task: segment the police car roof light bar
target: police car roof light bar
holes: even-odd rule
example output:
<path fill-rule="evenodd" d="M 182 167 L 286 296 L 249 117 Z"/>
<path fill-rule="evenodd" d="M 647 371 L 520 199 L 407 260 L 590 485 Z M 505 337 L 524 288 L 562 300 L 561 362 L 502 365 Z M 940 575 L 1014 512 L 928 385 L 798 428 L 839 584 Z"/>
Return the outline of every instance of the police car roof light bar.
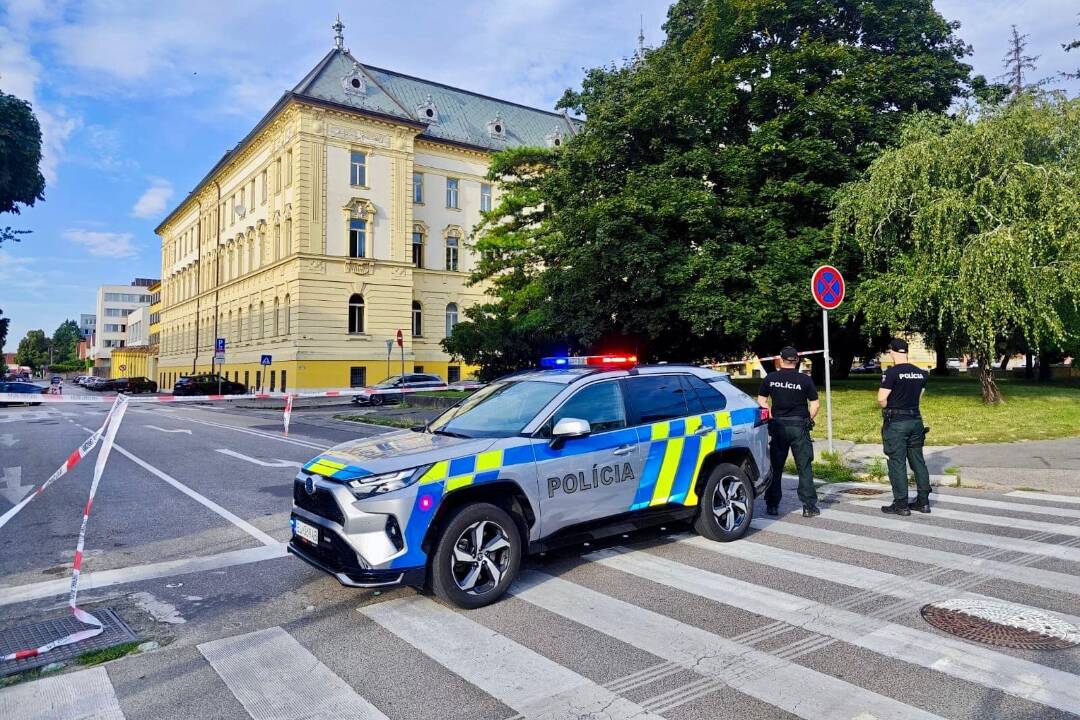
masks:
<path fill-rule="evenodd" d="M 605 355 L 565 357 L 546 357 L 541 360 L 541 367 L 548 368 L 561 368 L 586 366 L 611 368 L 630 367 L 637 364 L 637 359 L 636 355 L 618 354 Z"/>

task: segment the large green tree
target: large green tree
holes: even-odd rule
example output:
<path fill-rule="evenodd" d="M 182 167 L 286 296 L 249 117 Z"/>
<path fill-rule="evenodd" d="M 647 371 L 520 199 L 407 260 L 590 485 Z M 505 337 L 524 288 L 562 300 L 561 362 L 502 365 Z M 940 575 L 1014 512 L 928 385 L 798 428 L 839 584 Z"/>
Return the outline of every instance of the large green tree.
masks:
<path fill-rule="evenodd" d="M 519 272 L 514 284 L 499 287 L 503 310 L 523 298 L 534 326 L 578 349 L 602 346 L 615 338 L 644 357 L 691 360 L 740 353 L 748 347 L 766 353 L 789 341 L 805 346 L 820 344 L 820 317 L 807 292 L 811 270 L 833 254 L 828 223 L 833 194 L 840 185 L 856 178 L 894 138 L 903 118 L 917 108 L 940 112 L 964 91 L 970 68 L 961 60 L 969 50 L 927 0 L 680 0 L 669 9 L 665 43 L 622 66 L 589 70 L 579 92 L 567 92 L 559 105 L 588 118 L 583 130 L 561 148 L 521 202 L 504 208 L 480 228 L 478 246 L 492 261 L 481 265 L 483 279 Z M 864 341 L 853 313 L 833 333 L 840 369 Z M 857 272 L 860 257 L 841 246 L 834 258 L 846 271 Z"/>
<path fill-rule="evenodd" d="M 871 166 L 865 178 L 843 190 L 836 211 L 836 242 L 856 246 L 865 264 L 864 278 L 855 291 L 855 303 L 873 325 L 942 334 L 972 349 L 980 365 L 984 401 L 1001 401 L 991 363 L 997 344 L 1022 336 L 1028 347 L 1044 351 L 1076 346 L 1080 303 L 1080 100 L 1025 95 L 973 118 L 916 117 L 903 131 L 900 146 L 883 153 Z"/>
<path fill-rule="evenodd" d="M 33 372 L 48 364 L 49 359 L 49 341 L 43 330 L 29 330 L 19 344 L 15 359 L 17 365 L 30 367 Z"/>
<path fill-rule="evenodd" d="M 0 92 L 0 213 L 19 213 L 19 206 L 33 206 L 35 202 L 44 198 L 45 181 L 39 167 L 41 160 L 41 129 L 29 103 L 14 96 Z M 17 236 L 25 232 L 6 227 L 0 227 L 0 246 L 6 240 L 18 240 Z"/>
<path fill-rule="evenodd" d="M 67 363 L 77 360 L 78 343 L 81 338 L 78 323 L 70 319 L 64 321 L 54 332 L 51 340 L 52 358 L 52 363 Z"/>

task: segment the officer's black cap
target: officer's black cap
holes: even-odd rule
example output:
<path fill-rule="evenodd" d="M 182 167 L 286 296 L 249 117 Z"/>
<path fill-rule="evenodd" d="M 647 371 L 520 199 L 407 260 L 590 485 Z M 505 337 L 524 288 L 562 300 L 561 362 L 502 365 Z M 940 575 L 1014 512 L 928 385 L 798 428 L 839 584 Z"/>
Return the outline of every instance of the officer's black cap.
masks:
<path fill-rule="evenodd" d="M 892 351 L 902 353 L 907 353 L 909 348 L 907 341 L 901 338 L 893 338 L 889 344 L 889 350 Z"/>
<path fill-rule="evenodd" d="M 792 362 L 799 360 L 799 355 L 797 349 L 792 346 L 786 346 L 780 350 L 780 358 L 785 361 Z"/>

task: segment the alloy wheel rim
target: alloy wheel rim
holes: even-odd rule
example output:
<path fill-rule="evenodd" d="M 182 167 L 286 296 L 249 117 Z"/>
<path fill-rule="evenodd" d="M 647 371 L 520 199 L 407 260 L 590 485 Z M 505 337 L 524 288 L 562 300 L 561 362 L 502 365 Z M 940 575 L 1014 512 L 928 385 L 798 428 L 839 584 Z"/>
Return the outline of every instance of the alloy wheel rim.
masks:
<path fill-rule="evenodd" d="M 451 573 L 458 588 L 469 595 L 482 595 L 492 591 L 498 586 L 510 564 L 511 556 L 511 545 L 506 532 L 499 524 L 489 520 L 481 520 L 468 526 L 455 541 L 450 559 Z"/>
<path fill-rule="evenodd" d="M 714 491 L 712 501 L 712 511 L 721 527 L 727 532 L 731 532 L 742 527 L 748 515 L 749 504 L 744 484 L 740 478 L 728 475 L 722 478 L 717 484 Z"/>

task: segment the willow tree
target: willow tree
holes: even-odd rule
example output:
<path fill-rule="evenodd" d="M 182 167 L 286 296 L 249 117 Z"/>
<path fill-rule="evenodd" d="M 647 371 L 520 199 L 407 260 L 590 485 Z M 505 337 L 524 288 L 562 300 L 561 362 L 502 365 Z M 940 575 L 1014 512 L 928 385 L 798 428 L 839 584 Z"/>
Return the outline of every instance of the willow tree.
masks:
<path fill-rule="evenodd" d="M 1002 400 L 991 366 L 996 341 L 1017 333 L 1033 348 L 1062 347 L 1074 341 L 1080 330 L 1074 323 L 1080 302 L 1080 101 L 1054 97 L 1024 97 L 975 118 L 916 117 L 903 128 L 898 146 L 882 154 L 870 166 L 864 178 L 842 189 L 834 212 L 836 245 L 852 245 L 863 255 L 864 273 L 853 300 L 873 326 L 949 335 L 970 349 L 978 360 L 984 402 L 995 403 Z"/>

